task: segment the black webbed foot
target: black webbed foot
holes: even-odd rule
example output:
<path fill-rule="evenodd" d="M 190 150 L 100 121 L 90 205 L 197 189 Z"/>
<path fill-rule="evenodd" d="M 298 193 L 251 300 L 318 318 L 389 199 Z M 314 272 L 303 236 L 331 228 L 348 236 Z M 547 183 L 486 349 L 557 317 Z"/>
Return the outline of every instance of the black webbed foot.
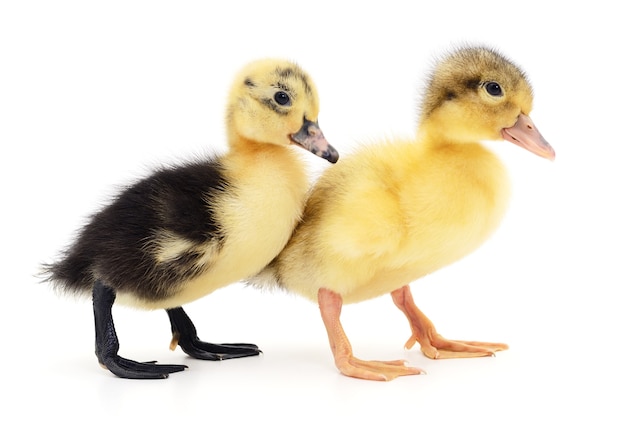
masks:
<path fill-rule="evenodd" d="M 168 378 L 170 373 L 183 371 L 188 366 L 181 365 L 157 364 L 153 362 L 136 362 L 116 355 L 111 357 L 99 358 L 101 365 L 119 377 L 131 379 L 161 379 Z"/>
<path fill-rule="evenodd" d="M 182 350 L 190 356 L 197 359 L 210 360 L 216 361 L 230 359 L 259 355 L 261 352 L 256 344 L 244 343 L 234 343 L 216 344 L 204 342 L 198 338 L 196 329 L 190 319 L 182 308 L 180 307 L 166 310 L 170 319 L 173 337 L 170 348 L 174 349 L 176 345 L 180 346 Z"/>
<path fill-rule="evenodd" d="M 115 300 L 115 291 L 101 282 L 96 280 L 93 290 L 93 303 L 96 338 L 96 355 L 101 365 L 119 377 L 133 379 L 160 379 L 167 378 L 170 373 L 182 371 L 187 367 L 183 365 L 156 364 L 152 362 L 137 362 L 118 356 L 119 344 L 112 317 L 112 306 Z"/>

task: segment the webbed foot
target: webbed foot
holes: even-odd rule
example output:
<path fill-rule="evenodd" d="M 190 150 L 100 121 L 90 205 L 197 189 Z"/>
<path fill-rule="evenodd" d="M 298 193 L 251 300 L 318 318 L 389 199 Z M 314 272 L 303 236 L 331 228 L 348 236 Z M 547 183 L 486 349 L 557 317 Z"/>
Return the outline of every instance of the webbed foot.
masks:
<path fill-rule="evenodd" d="M 170 319 L 173 337 L 169 348 L 173 350 L 179 345 L 182 350 L 190 356 L 197 359 L 217 361 L 252 356 L 256 356 L 262 353 L 256 344 L 242 343 L 233 343 L 215 344 L 202 341 L 198 338 L 196 329 L 189 317 L 181 307 L 166 310 Z"/>
<path fill-rule="evenodd" d="M 170 373 L 180 372 L 184 370 L 188 367 L 184 365 L 158 364 L 154 362 L 138 362 L 115 355 L 103 358 L 99 358 L 100 363 L 103 368 L 107 369 L 117 376 L 122 378 L 135 379 L 163 379 L 168 378 Z"/>
<path fill-rule="evenodd" d="M 413 347 L 416 342 L 420 344 L 421 350 L 426 356 L 432 359 L 461 358 L 465 358 L 491 356 L 495 356 L 495 352 L 508 349 L 508 345 L 501 343 L 495 343 L 471 341 L 448 340 L 439 334 L 436 330 L 434 325 L 417 307 L 414 302 L 412 295 L 408 286 L 403 287 L 391 293 L 394 302 L 399 309 L 403 311 L 409 321 L 411 327 L 412 333 L 405 345 L 405 349 L 409 349 Z"/>

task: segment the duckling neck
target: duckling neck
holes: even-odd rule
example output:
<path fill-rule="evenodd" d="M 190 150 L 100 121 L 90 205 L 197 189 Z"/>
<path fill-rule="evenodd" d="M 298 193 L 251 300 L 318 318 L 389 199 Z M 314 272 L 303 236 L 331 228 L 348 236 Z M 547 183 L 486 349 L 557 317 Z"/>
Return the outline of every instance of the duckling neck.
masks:
<path fill-rule="evenodd" d="M 304 165 L 290 146 L 280 145 L 256 141 L 239 135 L 233 135 L 229 140 L 229 150 L 227 154 L 229 158 L 246 160 L 248 162 L 254 160 L 257 162 L 262 161 L 286 168 L 284 164 L 287 161 L 295 163 L 300 170 L 304 169 Z"/>
<path fill-rule="evenodd" d="M 224 155 L 223 162 L 227 167 L 227 171 L 232 172 L 236 178 L 232 179 L 238 183 L 252 186 L 252 188 L 262 188 L 267 191 L 267 198 L 274 196 L 278 199 L 286 199 L 289 195 L 297 205 L 301 205 L 309 186 L 305 165 L 293 149 L 288 146 L 257 142 L 243 137 L 237 136 L 230 140 L 230 150 Z"/>
<path fill-rule="evenodd" d="M 476 140 L 468 139 L 461 136 L 455 136 L 447 131 L 441 128 L 425 128 L 418 131 L 417 140 L 419 144 L 420 157 L 427 159 L 434 163 L 441 172 L 447 172 L 450 176 L 449 181 L 464 186 L 463 188 L 473 188 L 477 183 L 481 185 L 480 189 L 486 189 L 491 190 L 495 197 L 504 201 L 508 200 L 508 177 L 505 167 L 496 155 L 484 145 Z"/>
<path fill-rule="evenodd" d="M 478 140 L 472 139 L 467 137 L 467 134 L 456 134 L 449 127 L 441 126 L 435 124 L 431 125 L 429 124 L 419 128 L 417 134 L 417 141 L 421 143 L 422 148 L 436 151 L 447 148 L 467 146 L 479 146 L 483 148 L 485 152 L 491 153 L 490 151 L 483 147 Z"/>

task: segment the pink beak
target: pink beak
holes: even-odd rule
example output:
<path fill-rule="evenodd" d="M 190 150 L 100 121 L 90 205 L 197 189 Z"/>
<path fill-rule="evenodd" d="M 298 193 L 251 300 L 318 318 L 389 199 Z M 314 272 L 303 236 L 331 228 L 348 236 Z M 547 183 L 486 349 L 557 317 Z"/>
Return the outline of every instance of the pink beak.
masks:
<path fill-rule="evenodd" d="M 511 127 L 502 129 L 501 134 L 504 139 L 530 151 L 537 155 L 551 160 L 555 160 L 555 151 L 543 137 L 534 124 L 528 115 L 520 114 L 516 123 Z"/>
<path fill-rule="evenodd" d="M 305 118 L 302 126 L 300 130 L 290 136 L 292 142 L 320 157 L 325 159 L 332 163 L 336 163 L 339 157 L 337 150 L 328 143 L 321 130 L 317 122 L 313 122 Z"/>

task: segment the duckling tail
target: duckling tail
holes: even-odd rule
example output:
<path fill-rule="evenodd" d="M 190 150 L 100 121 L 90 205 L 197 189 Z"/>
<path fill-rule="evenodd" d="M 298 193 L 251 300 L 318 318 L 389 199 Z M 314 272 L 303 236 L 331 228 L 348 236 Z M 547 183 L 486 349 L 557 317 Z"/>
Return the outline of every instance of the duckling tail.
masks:
<path fill-rule="evenodd" d="M 43 282 L 51 283 L 55 290 L 65 293 L 89 295 L 91 293 L 95 280 L 93 277 L 91 269 L 91 261 L 76 253 L 69 253 L 65 258 L 53 263 L 47 263 L 42 265 L 39 275 Z"/>

